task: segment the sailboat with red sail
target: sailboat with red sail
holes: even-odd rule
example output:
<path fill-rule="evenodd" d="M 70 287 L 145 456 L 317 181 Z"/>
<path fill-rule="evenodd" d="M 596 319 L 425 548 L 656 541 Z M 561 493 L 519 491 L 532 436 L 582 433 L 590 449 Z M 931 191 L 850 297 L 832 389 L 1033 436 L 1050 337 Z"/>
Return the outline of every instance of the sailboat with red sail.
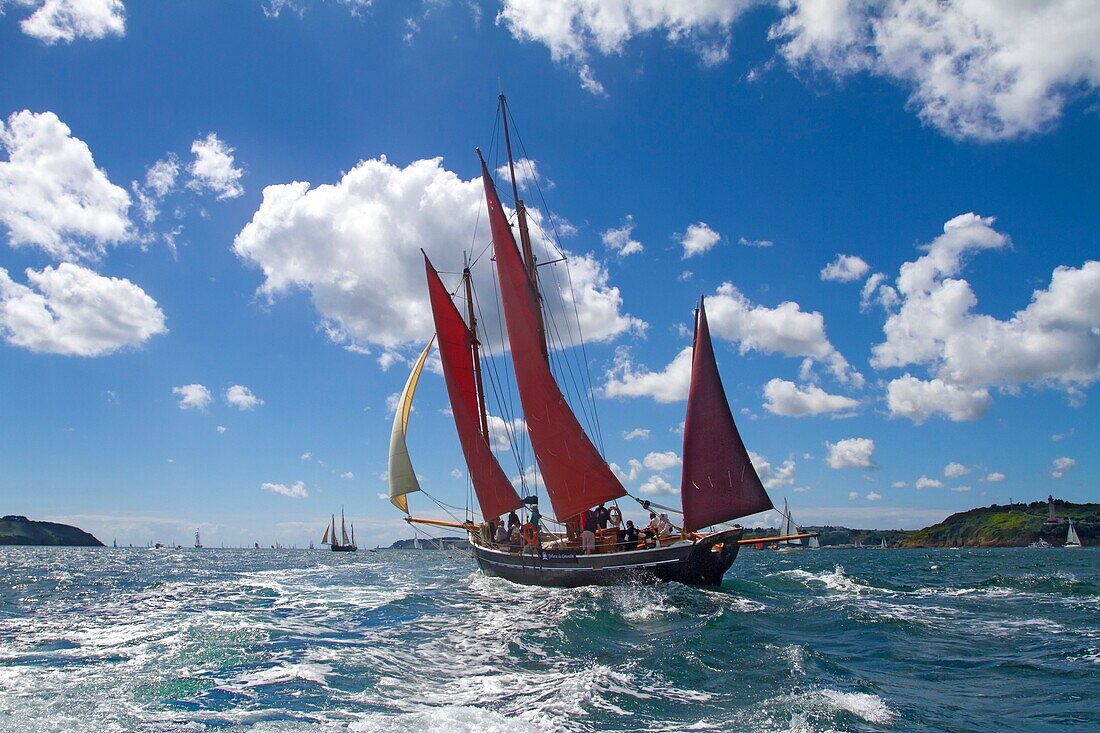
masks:
<path fill-rule="evenodd" d="M 600 532 L 594 549 L 583 545 L 582 519 L 591 507 L 631 497 L 578 419 L 553 373 L 544 309 L 525 205 L 519 195 L 509 133 L 507 103 L 501 93 L 500 104 L 519 241 L 480 150 L 481 173 L 492 238 L 492 252 L 512 370 L 527 433 L 553 515 L 541 511 L 534 491 L 521 498 L 492 451 L 470 266 L 464 267 L 459 290 L 467 308 L 464 318 L 432 262 L 424 255 L 425 272 L 440 360 L 460 444 L 484 522 L 454 522 L 406 516 L 409 523 L 466 529 L 479 567 L 486 574 L 525 584 L 566 587 L 613 584 L 637 579 L 712 586 L 720 585 L 744 541 L 742 526 L 726 524 L 773 507 L 736 426 L 718 371 L 703 300 L 695 311 L 692 368 L 683 437 L 682 511 L 661 506 L 683 517 L 678 526 L 667 526 L 649 541 L 624 540 L 613 528 Z M 413 396 L 432 343 L 428 344 L 415 365 L 397 404 L 390 445 L 389 477 L 391 502 L 408 515 L 407 494 L 421 490 L 406 443 Z M 522 515 L 519 538 L 496 534 L 494 525 L 504 514 Z M 657 507 L 638 499 L 646 510 Z"/>

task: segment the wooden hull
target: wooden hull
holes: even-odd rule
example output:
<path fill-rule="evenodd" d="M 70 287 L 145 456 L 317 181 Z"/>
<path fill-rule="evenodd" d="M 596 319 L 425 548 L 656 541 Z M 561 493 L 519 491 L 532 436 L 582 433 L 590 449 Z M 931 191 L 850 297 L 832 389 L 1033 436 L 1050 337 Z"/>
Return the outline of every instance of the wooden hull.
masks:
<path fill-rule="evenodd" d="M 336 544 L 330 546 L 331 551 L 336 552 L 356 552 L 358 548 L 354 545 L 334 545 Z"/>
<path fill-rule="evenodd" d="M 736 528 L 707 535 L 697 541 L 683 540 L 667 546 L 651 549 L 582 555 L 573 551 L 544 551 L 539 554 L 514 554 L 473 543 L 473 553 L 481 569 L 487 576 L 504 578 L 519 584 L 555 587 L 576 587 L 590 585 L 613 585 L 634 582 L 674 582 L 702 586 L 719 586 L 724 575 L 736 558 L 744 529 Z"/>

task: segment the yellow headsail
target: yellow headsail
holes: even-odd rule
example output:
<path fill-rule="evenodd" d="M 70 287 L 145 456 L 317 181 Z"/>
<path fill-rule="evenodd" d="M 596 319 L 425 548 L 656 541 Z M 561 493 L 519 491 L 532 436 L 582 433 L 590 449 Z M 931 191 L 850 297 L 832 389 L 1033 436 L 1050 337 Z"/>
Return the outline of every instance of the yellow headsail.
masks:
<path fill-rule="evenodd" d="M 388 477 L 390 501 L 398 508 L 408 514 L 406 494 L 421 490 L 405 443 L 409 416 L 412 409 L 413 396 L 424 365 L 434 340 L 434 335 L 416 362 L 400 396 L 396 407 L 390 441 L 388 465 Z"/>

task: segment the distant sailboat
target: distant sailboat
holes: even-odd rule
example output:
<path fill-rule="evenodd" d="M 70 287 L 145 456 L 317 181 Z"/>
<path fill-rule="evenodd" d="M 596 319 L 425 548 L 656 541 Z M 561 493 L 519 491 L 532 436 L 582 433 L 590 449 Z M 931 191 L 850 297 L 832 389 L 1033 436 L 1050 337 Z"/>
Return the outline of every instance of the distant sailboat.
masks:
<path fill-rule="evenodd" d="M 1069 548 L 1081 548 L 1081 543 L 1073 523 L 1073 519 L 1070 519 L 1066 542 L 1064 547 Z"/>
<path fill-rule="evenodd" d="M 343 508 L 342 506 L 341 513 L 340 533 L 338 536 L 336 528 L 335 517 L 336 516 L 332 515 L 331 525 L 326 528 L 321 541 L 322 544 L 328 544 L 333 552 L 357 552 L 357 547 L 354 540 L 354 527 L 352 524 L 352 533 L 350 538 L 347 529 Z"/>
<path fill-rule="evenodd" d="M 196 529 L 194 547 L 197 549 L 202 549 L 203 545 L 201 544 L 199 531 L 200 530 Z"/>
<path fill-rule="evenodd" d="M 879 549 L 888 549 L 887 541 L 886 541 L 885 537 L 883 537 L 880 544 Z"/>
<path fill-rule="evenodd" d="M 784 504 L 783 517 L 780 524 L 779 531 L 779 536 L 784 537 L 799 534 L 797 526 L 793 521 L 786 498 Z M 786 540 L 779 543 L 778 551 L 784 552 L 804 549 L 801 540 Z"/>
<path fill-rule="evenodd" d="M 808 541 L 808 549 L 813 550 L 819 550 L 821 546 L 819 540 L 817 536 L 811 536 Z"/>

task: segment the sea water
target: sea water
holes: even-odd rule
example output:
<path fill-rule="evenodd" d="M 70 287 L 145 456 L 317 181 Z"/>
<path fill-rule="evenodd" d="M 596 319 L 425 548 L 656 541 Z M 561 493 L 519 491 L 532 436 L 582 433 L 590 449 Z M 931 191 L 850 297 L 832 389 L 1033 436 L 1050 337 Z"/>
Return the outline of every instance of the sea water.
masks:
<path fill-rule="evenodd" d="M 1100 730 L 1100 550 L 825 550 L 788 553 L 743 551 L 719 590 L 670 585 L 544 590 L 484 577 L 461 551 L 389 551 L 334 554 L 327 551 L 14 548 L 0 548 L 0 731 L 462 731 L 493 732 L 610 730 L 615 731 L 991 731 Z"/>

